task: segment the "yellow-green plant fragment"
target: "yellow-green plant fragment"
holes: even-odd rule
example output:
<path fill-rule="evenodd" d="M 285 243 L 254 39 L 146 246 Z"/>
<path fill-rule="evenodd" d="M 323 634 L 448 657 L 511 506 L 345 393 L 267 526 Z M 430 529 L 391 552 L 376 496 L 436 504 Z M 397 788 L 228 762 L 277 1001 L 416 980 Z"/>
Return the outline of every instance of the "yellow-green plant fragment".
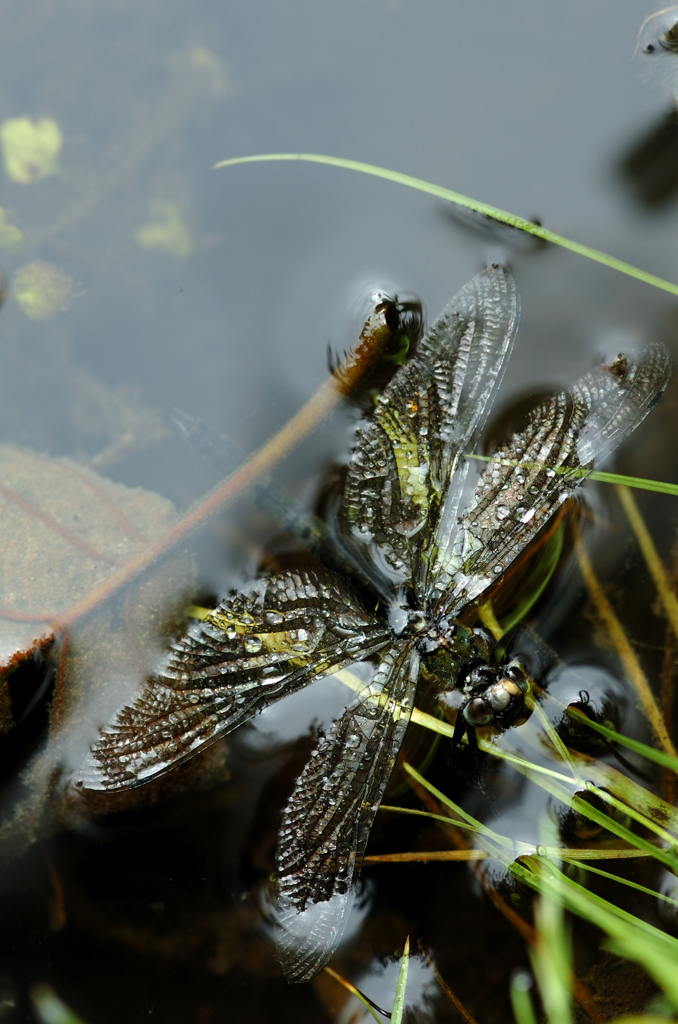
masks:
<path fill-rule="evenodd" d="M 207 47 L 199 44 L 194 44 L 186 50 L 169 52 L 166 59 L 166 66 L 173 75 L 183 76 L 185 85 L 197 91 L 198 96 L 203 95 L 208 97 L 229 95 L 231 88 L 229 70 L 224 61 L 213 51 Z"/>
<path fill-rule="evenodd" d="M 55 991 L 48 984 L 39 983 L 33 987 L 30 993 L 31 1003 L 38 1019 L 43 1024 L 83 1024 L 82 1019 L 75 1014 L 59 997 Z"/>
<path fill-rule="evenodd" d="M 8 222 L 6 211 L 0 206 L 0 249 L 15 249 L 21 247 L 24 241 L 24 236 L 21 230 L 16 226 Z"/>
<path fill-rule="evenodd" d="M 225 95 L 229 90 L 229 80 L 227 67 L 220 57 L 207 47 L 196 44 L 191 47 L 189 54 L 189 59 L 191 64 L 206 75 L 213 92 L 218 95 Z"/>
<path fill-rule="evenodd" d="M 158 251 L 179 259 L 186 259 L 192 255 L 194 246 L 190 233 L 183 220 L 178 206 L 174 203 L 166 201 L 157 200 L 150 202 L 150 211 L 154 219 L 136 230 L 134 239 L 141 248 Z"/>
<path fill-rule="evenodd" d="M 25 265 L 18 270 L 13 280 L 12 293 L 25 315 L 31 319 L 44 320 L 49 319 L 65 307 L 72 293 L 72 279 L 50 263 L 36 260 Z"/>
<path fill-rule="evenodd" d="M 48 117 L 35 121 L 27 117 L 5 119 L 0 126 L 0 143 L 2 147 L 6 172 L 9 178 L 20 183 L 27 184 L 58 172 L 58 156 L 62 146 L 62 133 L 57 123 Z"/>

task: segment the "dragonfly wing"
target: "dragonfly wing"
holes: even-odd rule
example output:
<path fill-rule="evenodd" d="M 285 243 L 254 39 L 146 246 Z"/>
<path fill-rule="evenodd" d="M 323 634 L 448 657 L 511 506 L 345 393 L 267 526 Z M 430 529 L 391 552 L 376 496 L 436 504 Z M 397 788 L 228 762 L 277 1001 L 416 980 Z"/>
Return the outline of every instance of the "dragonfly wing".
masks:
<path fill-rule="evenodd" d="M 309 980 L 329 961 L 339 943 L 352 901 L 352 886 L 359 873 L 370 830 L 396 760 L 411 714 L 419 672 L 419 655 L 408 645 L 393 645 L 383 658 L 372 682 L 363 689 L 326 736 L 322 738 L 299 778 L 283 814 L 277 849 L 278 901 L 276 913 L 278 955 L 287 980 L 299 982 Z"/>
<path fill-rule="evenodd" d="M 379 399 L 374 415 L 363 425 L 348 472 L 342 516 L 344 524 L 360 540 L 378 545 L 389 568 L 402 578 L 416 581 L 418 560 L 428 530 L 436 524 L 444 498 L 446 507 L 458 502 L 463 480 L 456 480 L 462 454 L 482 429 L 514 340 L 518 319 L 518 293 L 510 270 L 494 265 L 472 279 L 451 301 L 419 345 L 416 355 L 398 371 Z"/>
<path fill-rule="evenodd" d="M 606 456 L 638 426 L 662 394 L 671 375 L 671 358 L 661 344 L 648 347 L 637 362 L 629 363 L 621 357 L 611 366 L 600 366 L 577 381 L 570 392 L 557 393 L 532 410 L 527 429 L 514 435 L 508 444 L 499 449 L 480 480 L 470 504 L 462 516 L 452 543 L 441 542 L 431 576 L 429 601 L 443 605 L 453 615 L 476 598 L 501 575 L 599 461 Z"/>
<path fill-rule="evenodd" d="M 275 575 L 257 583 L 249 592 L 233 594 L 174 644 L 161 669 L 147 681 L 143 690 L 132 702 L 123 706 L 93 745 L 79 780 L 84 789 L 126 790 L 160 776 L 249 719 L 252 715 L 310 682 L 377 651 L 387 643 L 390 636 L 383 625 L 371 618 L 346 582 L 326 571 L 302 570 Z"/>

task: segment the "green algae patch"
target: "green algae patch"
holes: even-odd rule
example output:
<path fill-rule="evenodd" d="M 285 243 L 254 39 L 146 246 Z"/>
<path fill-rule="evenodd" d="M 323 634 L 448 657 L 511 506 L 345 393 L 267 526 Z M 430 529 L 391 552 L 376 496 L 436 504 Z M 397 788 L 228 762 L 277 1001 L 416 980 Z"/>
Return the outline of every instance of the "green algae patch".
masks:
<path fill-rule="evenodd" d="M 187 259 L 192 255 L 194 247 L 190 233 L 176 204 L 168 201 L 155 200 L 150 203 L 150 211 L 154 219 L 138 228 L 135 233 L 135 241 L 141 248 L 158 251 L 178 259 Z"/>
<path fill-rule="evenodd" d="M 61 130 L 54 120 L 47 118 L 35 121 L 27 117 L 7 119 L 0 124 L 0 137 L 6 173 L 10 179 L 24 184 L 28 184 L 58 172 L 58 157 L 63 141 Z"/>
<path fill-rule="evenodd" d="M 43 261 L 33 261 L 20 268 L 15 275 L 12 289 L 14 297 L 24 313 L 29 319 L 44 320 L 49 319 L 64 308 L 72 293 L 72 280 L 54 265 Z"/>
<path fill-rule="evenodd" d="M 204 74 L 213 93 L 217 95 L 226 95 L 231 91 L 227 66 L 219 56 L 207 47 L 195 44 L 189 49 L 188 59 L 191 67 Z"/>
<path fill-rule="evenodd" d="M 228 67 L 222 59 L 213 51 L 205 46 L 197 44 L 191 46 L 188 50 L 176 51 L 169 54 L 166 60 L 166 66 L 173 75 L 193 78 L 193 89 L 197 87 L 198 93 L 206 93 L 213 96 L 227 96 L 232 92 Z"/>
<path fill-rule="evenodd" d="M 20 248 L 24 242 L 24 237 L 23 233 L 19 228 L 8 221 L 6 211 L 0 206 L 0 249 L 4 249 L 8 250 Z"/>

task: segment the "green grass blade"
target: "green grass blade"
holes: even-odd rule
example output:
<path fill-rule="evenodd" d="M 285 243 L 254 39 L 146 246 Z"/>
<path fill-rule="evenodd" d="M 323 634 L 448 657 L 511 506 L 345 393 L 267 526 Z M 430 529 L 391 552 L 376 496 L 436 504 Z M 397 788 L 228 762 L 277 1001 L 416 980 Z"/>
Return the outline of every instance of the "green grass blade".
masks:
<path fill-rule="evenodd" d="M 639 836 L 610 816 L 600 811 L 582 798 L 575 796 L 569 799 L 569 804 L 574 810 L 605 828 L 627 844 L 647 853 L 673 870 L 676 865 L 676 857 L 674 849 L 668 851 Z M 598 790 L 597 795 L 604 797 L 604 791 Z M 628 812 L 629 808 L 623 808 Z"/>
<path fill-rule="evenodd" d="M 670 755 L 619 733 L 606 726 L 596 722 L 584 714 L 577 708 L 567 707 L 565 712 L 577 722 L 588 727 L 602 735 L 611 742 L 615 742 L 655 763 L 678 774 L 678 760 Z"/>
<path fill-rule="evenodd" d="M 583 860 L 578 862 L 578 866 L 584 870 L 589 871 L 628 887 L 644 893 L 654 898 L 672 905 L 678 909 L 678 901 L 645 886 L 622 877 L 593 866 Z"/>
<path fill-rule="evenodd" d="M 535 695 L 531 685 L 525 695 L 525 706 L 530 709 L 541 726 L 553 749 L 556 756 L 569 768 L 574 780 L 581 783 L 582 779 L 577 764 L 560 737 L 557 731 L 544 711 L 539 700 Z"/>
<path fill-rule="evenodd" d="M 572 1024 L 571 965 L 572 961 L 570 937 L 565 926 L 562 899 L 557 892 L 557 876 L 555 876 L 553 890 L 548 896 L 542 892 L 535 908 L 535 922 L 537 933 L 537 942 L 534 950 L 530 950 L 530 957 L 549 1024 Z"/>
<path fill-rule="evenodd" d="M 448 807 L 463 820 L 474 828 L 477 836 L 489 840 L 500 848 L 513 850 L 513 841 L 495 832 L 466 812 L 453 801 L 430 783 L 408 763 L 404 762 L 403 766 L 410 776 L 437 799 L 441 803 Z"/>
<path fill-rule="evenodd" d="M 605 828 L 627 844 L 645 852 L 674 870 L 677 862 L 675 849 L 666 850 L 637 835 L 625 826 L 578 796 L 569 791 L 568 787 L 573 785 L 574 781 L 550 771 L 539 767 L 515 755 L 508 755 L 506 751 L 497 749 L 491 752 L 514 765 L 527 777 L 566 805 Z M 593 784 L 587 783 L 587 789 L 607 803 L 620 806 L 624 813 L 633 815 L 643 826 L 656 832 L 661 832 L 664 839 L 675 844 L 674 839 L 649 818 L 643 816 Z"/>
<path fill-rule="evenodd" d="M 583 478 L 608 484 L 623 485 L 631 488 L 647 490 L 678 497 L 678 484 L 665 482 L 601 471 L 590 471 L 585 469 L 573 470 L 568 467 L 555 467 L 553 472 L 563 474 L 567 473 L 571 478 Z M 536 467 L 537 463 L 505 459 L 471 453 L 465 453 L 466 458 L 489 463 L 494 462 L 505 465 L 530 469 Z"/>
<path fill-rule="evenodd" d="M 248 163 L 263 162 L 302 161 L 332 166 L 370 175 L 412 188 L 477 212 L 571 251 L 672 294 L 678 295 L 678 284 L 665 280 L 609 255 L 566 238 L 539 225 L 512 214 L 422 179 L 381 167 L 357 161 L 324 155 L 305 153 L 283 153 L 279 154 L 260 154 L 221 161 L 215 165 L 215 169 Z"/>
<path fill-rule="evenodd" d="M 516 1024 L 537 1024 L 537 1022 L 532 1001 L 529 992 L 531 985 L 531 980 L 530 976 L 527 972 L 521 971 L 512 977 L 510 993 L 513 1011 Z"/>
<path fill-rule="evenodd" d="M 600 776 L 600 784 L 612 792 L 607 792 L 587 779 L 586 788 L 606 802 L 634 818 L 644 827 L 652 831 L 674 848 L 667 851 L 643 839 L 615 820 L 574 795 L 567 787 L 577 784 L 577 780 L 540 765 L 535 764 L 496 745 L 479 738 L 478 743 L 480 749 L 511 764 L 535 783 L 564 803 L 608 830 L 624 841 L 665 864 L 672 870 L 677 867 L 676 839 L 659 825 L 659 820 L 672 822 L 676 811 L 614 770 L 594 763 L 582 766 L 581 770 L 585 776 Z M 408 771 L 439 800 L 474 824 L 481 834 L 481 823 L 470 817 L 408 766 Z M 412 721 L 452 736 L 454 728 L 420 712 Z M 622 801 L 613 795 L 617 779 L 626 786 L 628 793 L 622 792 Z M 495 833 L 486 836 L 493 842 L 500 841 Z M 650 814 L 654 807 L 656 813 Z"/>
<path fill-rule="evenodd" d="M 589 475 L 589 479 L 600 482 L 626 486 L 637 489 L 647 490 L 674 496 L 678 496 L 678 484 L 675 484 L 602 471 L 592 471 Z"/>
<path fill-rule="evenodd" d="M 670 843 L 675 845 L 678 834 L 678 810 L 673 806 L 617 769 L 602 762 L 589 761 L 582 770 L 590 783 L 621 801 L 625 806 L 627 814 L 630 807 L 638 816 L 636 820 L 646 828 L 653 829 Z"/>
<path fill-rule="evenodd" d="M 358 988 L 329 966 L 325 966 L 324 971 L 333 978 L 361 1002 L 366 1009 L 378 1024 L 383 1024 L 382 1019 L 368 1000 Z"/>
<path fill-rule="evenodd" d="M 405 1004 L 405 995 L 408 971 L 409 959 L 409 935 L 406 940 L 401 959 L 399 972 L 396 987 L 396 991 L 391 1016 L 391 1024 L 402 1024 Z"/>
<path fill-rule="evenodd" d="M 629 926 L 655 945 L 655 948 L 678 958 L 678 939 L 594 893 L 567 876 L 552 863 L 539 856 L 533 856 L 512 864 L 512 874 L 517 867 L 519 877 L 533 888 L 554 895 L 561 893 L 564 906 L 613 935 L 618 931 L 619 923 Z M 678 983 L 678 971 L 675 983 Z"/>
<path fill-rule="evenodd" d="M 549 584 L 559 564 L 564 544 L 564 533 L 562 529 L 558 528 L 539 553 L 537 560 L 525 583 L 525 593 L 516 606 L 508 615 L 501 617 L 500 628 L 503 635 L 507 633 L 526 618 L 529 612 Z"/>
<path fill-rule="evenodd" d="M 393 805 L 381 804 L 378 810 L 407 815 L 425 817 L 430 819 L 439 821 L 447 825 L 452 825 L 457 828 L 476 832 L 476 825 L 449 816 L 441 815 L 415 808 L 403 807 Z"/>
<path fill-rule="evenodd" d="M 627 958 L 639 962 L 663 988 L 674 1006 L 678 1006 L 678 940 L 589 891 L 563 874 L 552 863 L 531 856 L 513 864 L 511 870 L 516 877 L 537 891 L 557 895 L 561 893 L 564 905 L 567 909 L 602 929 L 609 936 L 616 951 Z"/>

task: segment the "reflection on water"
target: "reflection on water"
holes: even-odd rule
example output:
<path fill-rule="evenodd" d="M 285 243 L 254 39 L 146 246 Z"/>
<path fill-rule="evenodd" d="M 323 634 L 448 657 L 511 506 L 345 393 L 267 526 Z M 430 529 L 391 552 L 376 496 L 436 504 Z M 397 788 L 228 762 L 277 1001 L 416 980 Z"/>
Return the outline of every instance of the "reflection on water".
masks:
<path fill-rule="evenodd" d="M 638 139 L 620 160 L 619 168 L 623 179 L 631 185 L 636 199 L 650 210 L 664 208 L 674 201 L 678 190 L 678 113 L 675 108 L 678 104 L 678 7 L 669 7 L 646 18 L 639 32 L 635 55 L 639 63 L 643 80 L 659 88 L 670 97 L 672 109 L 643 130 Z"/>
<path fill-rule="evenodd" d="M 661 57 L 662 53 L 670 55 L 678 53 L 678 6 L 672 6 L 659 11 L 645 19 L 638 35 L 637 50 L 646 56 L 654 58 Z M 652 63 L 659 63 L 655 59 Z"/>

